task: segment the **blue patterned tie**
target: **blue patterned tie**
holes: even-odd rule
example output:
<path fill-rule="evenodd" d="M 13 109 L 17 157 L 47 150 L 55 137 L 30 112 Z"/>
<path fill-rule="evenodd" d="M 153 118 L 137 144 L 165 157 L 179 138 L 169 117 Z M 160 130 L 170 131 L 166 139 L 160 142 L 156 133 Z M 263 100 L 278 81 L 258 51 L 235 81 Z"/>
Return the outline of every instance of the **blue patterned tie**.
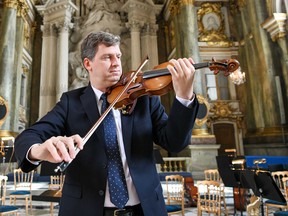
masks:
<path fill-rule="evenodd" d="M 124 208 L 128 200 L 128 192 L 124 172 L 118 144 L 116 130 L 116 126 L 112 111 L 110 111 L 107 115 L 103 121 L 106 148 L 108 159 L 108 182 L 110 197 L 111 202 L 120 209 Z M 108 105 L 106 94 L 102 94 L 101 98 L 103 101 L 101 109 L 102 113 L 107 109 Z"/>

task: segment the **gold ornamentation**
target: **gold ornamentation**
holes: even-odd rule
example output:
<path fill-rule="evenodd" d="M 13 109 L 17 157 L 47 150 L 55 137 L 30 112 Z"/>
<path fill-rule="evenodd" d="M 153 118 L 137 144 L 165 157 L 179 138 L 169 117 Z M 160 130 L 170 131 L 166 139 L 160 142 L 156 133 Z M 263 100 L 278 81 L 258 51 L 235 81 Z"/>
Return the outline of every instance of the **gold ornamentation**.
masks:
<path fill-rule="evenodd" d="M 219 41 L 213 42 L 209 41 L 211 42 L 207 42 L 207 45 L 213 47 L 232 47 L 234 45 L 232 41 Z"/>
<path fill-rule="evenodd" d="M 206 98 L 205 98 L 201 95 L 197 95 L 197 97 L 200 107 L 199 105 L 199 110 L 197 115 L 196 118 L 195 123 L 197 126 L 201 126 L 205 124 L 207 121 L 207 119 L 210 107 L 208 102 Z"/>
<path fill-rule="evenodd" d="M 231 121 L 231 120 L 236 121 L 238 129 L 239 128 L 241 128 L 241 123 L 243 119 L 243 115 L 238 111 L 238 108 L 233 107 L 233 103 L 230 101 L 216 101 L 215 103 L 211 104 L 211 109 L 209 110 L 211 114 L 209 117 L 209 121 L 215 121 L 215 120 L 219 119 L 223 120 L 223 119 Z M 211 125 L 211 123 L 210 122 L 206 125 Z"/>
<path fill-rule="evenodd" d="M 195 0 L 171 0 L 170 4 L 168 5 L 168 9 L 172 15 L 173 16 L 179 13 L 180 8 L 184 6 L 190 5 L 194 5 Z"/>
<path fill-rule="evenodd" d="M 228 41 L 228 37 L 225 34 L 225 25 L 223 16 L 221 10 L 222 4 L 220 3 L 213 3 L 207 2 L 209 3 L 203 3 L 200 8 L 197 12 L 197 17 L 199 33 L 199 41 L 207 42 L 210 41 Z"/>
<path fill-rule="evenodd" d="M 8 108 L 8 103 L 4 98 L 0 96 L 0 126 L 2 126 L 2 123 L 3 125 L 5 119 L 6 119 L 9 109 Z"/>
<path fill-rule="evenodd" d="M 246 0 L 230 0 L 229 5 L 231 14 L 233 15 L 237 15 L 235 14 L 239 13 L 240 9 L 246 6 L 247 2 Z"/>
<path fill-rule="evenodd" d="M 4 6 L 5 7 L 15 9 L 17 9 L 18 5 L 18 0 L 4 0 L 3 4 Z"/>
<path fill-rule="evenodd" d="M 25 123 L 27 123 L 28 122 L 26 116 L 26 109 L 22 106 L 20 106 L 19 109 L 19 121 Z"/>
<path fill-rule="evenodd" d="M 25 18 L 28 12 L 29 7 L 28 6 L 25 0 L 18 0 L 17 9 L 17 16 L 24 18 Z"/>
<path fill-rule="evenodd" d="M 29 44 L 30 41 L 30 31 L 29 26 L 27 22 L 25 22 L 24 25 L 24 45 L 26 48 L 30 48 L 29 47 L 30 42 Z"/>

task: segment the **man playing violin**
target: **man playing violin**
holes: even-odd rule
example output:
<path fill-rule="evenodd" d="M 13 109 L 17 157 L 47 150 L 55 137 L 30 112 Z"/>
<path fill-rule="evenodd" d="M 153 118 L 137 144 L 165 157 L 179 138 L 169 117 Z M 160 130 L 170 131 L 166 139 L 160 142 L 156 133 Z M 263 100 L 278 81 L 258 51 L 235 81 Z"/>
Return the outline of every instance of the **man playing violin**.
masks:
<path fill-rule="evenodd" d="M 158 216 L 167 215 L 162 191 L 153 156 L 153 142 L 170 152 L 176 153 L 184 149 L 190 142 L 192 130 L 198 109 L 198 101 L 193 92 L 194 70 L 192 58 L 171 59 L 170 63 L 175 67 L 167 66 L 172 76 L 173 85 L 176 96 L 172 105 L 170 114 L 168 117 L 157 96 L 143 96 L 139 97 L 132 113 L 124 116 L 119 110 L 111 109 L 116 124 L 117 144 L 117 151 L 112 154 L 108 153 L 109 149 L 104 120 L 86 143 L 84 148 L 82 139 L 100 117 L 102 100 L 101 95 L 118 82 L 122 74 L 120 43 L 120 37 L 104 32 L 90 33 L 81 44 L 81 56 L 84 66 L 89 74 L 90 82 L 88 86 L 64 93 L 55 107 L 36 123 L 21 133 L 15 140 L 15 151 L 18 162 L 23 171 L 28 172 L 40 165 L 42 161 L 57 163 L 64 161 L 71 162 L 65 171 L 65 181 L 63 186 L 59 212 L 59 215 L 77 216 L 81 215 L 90 216 L 117 215 Z M 120 170 L 124 179 L 120 179 L 121 174 L 111 177 L 109 172 L 113 171 L 112 160 L 110 156 L 121 155 Z M 116 187 L 110 186 L 115 180 L 124 182 L 121 187 L 126 195 L 119 195 L 117 202 L 112 187 L 118 189 L 119 185 Z M 75 144 L 80 150 L 76 157 Z"/>

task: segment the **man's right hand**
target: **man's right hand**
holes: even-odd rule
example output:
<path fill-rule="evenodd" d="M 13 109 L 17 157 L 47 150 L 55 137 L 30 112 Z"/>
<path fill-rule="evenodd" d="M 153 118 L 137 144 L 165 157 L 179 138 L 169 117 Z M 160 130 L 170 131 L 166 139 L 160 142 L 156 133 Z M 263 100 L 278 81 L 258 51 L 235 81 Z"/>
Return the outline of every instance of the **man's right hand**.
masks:
<path fill-rule="evenodd" d="M 72 160 L 76 157 L 76 153 L 75 151 L 76 147 L 81 150 L 83 149 L 83 142 L 82 138 L 78 135 L 77 134 L 69 137 L 64 136 L 52 137 L 41 144 L 35 145 L 31 148 L 29 153 L 28 155 L 28 159 L 32 161 L 46 161 L 54 163 L 59 163 L 63 161 L 68 162 Z"/>

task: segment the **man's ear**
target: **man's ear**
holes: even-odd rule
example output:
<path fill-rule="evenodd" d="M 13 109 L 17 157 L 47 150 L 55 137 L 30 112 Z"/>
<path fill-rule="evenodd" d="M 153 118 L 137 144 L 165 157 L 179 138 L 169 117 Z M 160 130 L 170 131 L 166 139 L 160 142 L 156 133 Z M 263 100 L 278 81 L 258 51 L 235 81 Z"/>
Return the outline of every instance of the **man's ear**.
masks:
<path fill-rule="evenodd" d="M 85 67 L 88 72 L 92 71 L 91 70 L 91 63 L 89 59 L 88 58 L 84 58 L 83 62 L 83 66 Z"/>

